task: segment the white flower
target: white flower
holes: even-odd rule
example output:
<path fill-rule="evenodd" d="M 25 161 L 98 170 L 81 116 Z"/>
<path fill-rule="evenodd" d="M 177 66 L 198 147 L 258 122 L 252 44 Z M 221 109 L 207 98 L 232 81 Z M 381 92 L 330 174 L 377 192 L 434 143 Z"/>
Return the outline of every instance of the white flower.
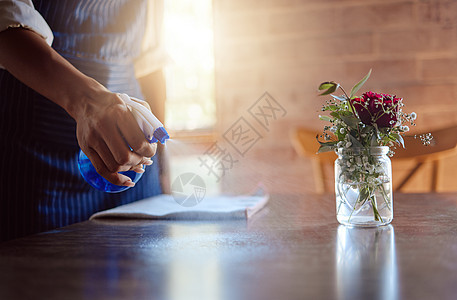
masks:
<path fill-rule="evenodd" d="M 339 134 L 344 134 L 345 133 L 345 129 L 344 128 L 340 128 L 339 132 L 341 133 Z"/>
<path fill-rule="evenodd" d="M 330 132 L 335 133 L 337 130 L 336 126 L 332 126 L 330 129 Z"/>
<path fill-rule="evenodd" d="M 411 115 L 411 120 L 416 120 L 417 116 L 418 115 L 414 112 L 412 112 Z"/>
<path fill-rule="evenodd" d="M 409 127 L 405 125 L 406 126 L 401 126 L 400 129 L 404 132 L 408 132 L 409 131 Z"/>

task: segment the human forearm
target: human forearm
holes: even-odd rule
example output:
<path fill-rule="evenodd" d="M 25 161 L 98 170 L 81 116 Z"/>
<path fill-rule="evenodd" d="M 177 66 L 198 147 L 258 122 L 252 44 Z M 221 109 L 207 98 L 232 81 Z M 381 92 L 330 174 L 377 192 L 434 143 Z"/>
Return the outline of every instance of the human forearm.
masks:
<path fill-rule="evenodd" d="M 45 40 L 37 34 L 29 30 L 20 28 L 15 28 L 0 32 L 0 64 L 4 66 L 10 73 L 25 84 L 57 104 L 62 107 L 74 118 L 76 118 L 76 114 L 81 111 L 80 106 L 84 105 L 83 100 L 90 98 L 95 98 L 97 94 L 109 92 L 104 87 L 94 80 L 80 72 L 54 50 L 48 46 Z"/>

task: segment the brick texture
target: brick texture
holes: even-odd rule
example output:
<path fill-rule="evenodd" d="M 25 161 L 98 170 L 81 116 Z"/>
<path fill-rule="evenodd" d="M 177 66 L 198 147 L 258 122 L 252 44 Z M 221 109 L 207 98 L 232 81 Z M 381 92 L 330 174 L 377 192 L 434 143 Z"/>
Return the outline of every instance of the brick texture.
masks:
<path fill-rule="evenodd" d="M 424 132 L 457 123 L 457 1 L 451 0 L 273 0 L 258 1 L 231 0 L 214 0 L 216 68 L 216 97 L 218 104 L 218 130 L 220 135 L 239 118 L 248 114 L 249 107 L 267 90 L 288 112 L 284 117 L 272 122 L 270 130 L 261 132 L 264 138 L 256 145 L 254 155 L 271 161 L 277 168 L 270 169 L 275 178 L 269 184 L 292 188 L 303 183 L 305 190 L 313 190 L 313 180 L 309 178 L 311 171 L 309 162 L 298 163 L 300 159 L 293 150 L 287 134 L 294 128 L 300 126 L 320 131 L 324 124 L 316 118 L 325 99 L 317 96 L 317 86 L 321 81 L 334 80 L 341 83 L 348 90 L 372 68 L 374 73 L 363 89 L 396 94 L 405 99 L 406 111 L 416 111 L 419 116 L 415 132 Z M 407 189 L 411 191 L 422 191 L 427 177 L 419 176 Z M 451 172 L 457 168 L 457 158 L 451 158 L 441 172 Z M 249 171 L 246 180 L 256 181 L 254 160 L 247 163 Z M 450 180 L 439 183 L 440 189 L 447 191 L 457 188 Z M 302 179 L 288 176 L 287 167 L 295 172 L 303 167 Z M 408 169 L 408 164 L 394 167 L 394 174 L 400 175 Z M 241 172 L 234 171 L 240 179 Z"/>

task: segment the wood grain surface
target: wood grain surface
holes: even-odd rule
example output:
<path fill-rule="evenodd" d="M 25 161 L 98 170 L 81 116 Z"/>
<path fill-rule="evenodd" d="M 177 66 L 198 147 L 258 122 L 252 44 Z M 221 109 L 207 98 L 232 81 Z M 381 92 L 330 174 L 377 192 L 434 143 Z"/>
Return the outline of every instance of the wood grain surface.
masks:
<path fill-rule="evenodd" d="M 391 225 L 378 228 L 358 229 L 338 225 L 335 218 L 335 204 L 332 196 L 301 195 L 273 196 L 268 206 L 248 221 L 200 222 L 162 220 L 158 221 L 109 219 L 88 221 L 52 231 L 0 244 L 0 299 L 455 299 L 457 292 L 457 194 L 394 194 L 394 220 Z"/>

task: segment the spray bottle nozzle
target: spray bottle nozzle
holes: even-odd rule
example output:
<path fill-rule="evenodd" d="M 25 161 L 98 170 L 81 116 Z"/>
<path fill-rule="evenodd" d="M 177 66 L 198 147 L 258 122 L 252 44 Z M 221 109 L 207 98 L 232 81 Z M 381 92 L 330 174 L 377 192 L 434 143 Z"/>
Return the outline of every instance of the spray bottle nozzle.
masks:
<path fill-rule="evenodd" d="M 163 144 L 164 144 L 167 139 L 169 139 L 169 135 L 165 129 L 164 127 L 157 127 L 159 128 L 155 129 L 152 139 L 150 141 L 151 143 L 158 142 L 158 141 Z"/>

